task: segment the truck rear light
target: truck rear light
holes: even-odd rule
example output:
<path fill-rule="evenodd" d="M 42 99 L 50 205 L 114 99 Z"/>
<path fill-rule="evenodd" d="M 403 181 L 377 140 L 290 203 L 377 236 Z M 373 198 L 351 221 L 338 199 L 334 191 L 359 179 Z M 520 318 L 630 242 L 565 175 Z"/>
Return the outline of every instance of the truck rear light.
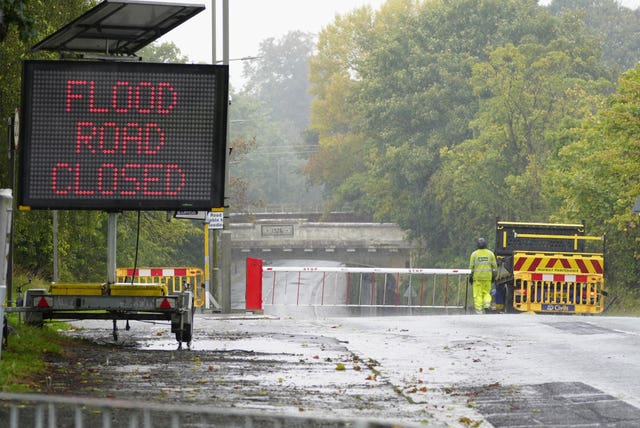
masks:
<path fill-rule="evenodd" d="M 170 299 L 166 297 L 162 297 L 164 298 L 160 298 L 156 299 L 156 307 L 160 309 L 173 309 L 175 306 L 175 301 L 174 299 Z"/>

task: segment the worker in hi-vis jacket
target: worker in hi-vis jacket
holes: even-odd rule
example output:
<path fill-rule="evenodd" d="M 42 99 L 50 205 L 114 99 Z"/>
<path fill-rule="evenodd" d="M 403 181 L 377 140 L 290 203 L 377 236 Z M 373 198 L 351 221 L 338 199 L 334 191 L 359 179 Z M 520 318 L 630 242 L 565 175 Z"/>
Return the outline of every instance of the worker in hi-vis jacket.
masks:
<path fill-rule="evenodd" d="M 483 314 L 491 305 L 492 298 L 491 293 L 492 283 L 497 274 L 497 265 L 496 258 L 493 252 L 487 248 L 487 244 L 485 239 L 481 237 L 476 240 L 477 245 L 477 249 L 471 254 L 469 268 L 471 270 L 470 281 L 473 286 L 473 297 L 475 310 L 477 314 Z"/>

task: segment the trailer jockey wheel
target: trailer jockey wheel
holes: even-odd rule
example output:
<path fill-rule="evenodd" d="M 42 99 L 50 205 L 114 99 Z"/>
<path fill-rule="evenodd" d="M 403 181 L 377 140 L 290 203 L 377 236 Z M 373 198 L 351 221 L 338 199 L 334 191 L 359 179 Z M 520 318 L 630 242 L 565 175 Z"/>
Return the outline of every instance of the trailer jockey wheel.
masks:
<path fill-rule="evenodd" d="M 178 348 L 180 351 L 182 348 L 182 343 L 185 342 L 187 343 L 187 347 L 190 351 L 191 347 L 193 327 L 192 321 L 190 324 L 185 324 L 181 330 L 176 331 L 176 339 L 179 343 Z"/>
<path fill-rule="evenodd" d="M 113 319 L 113 338 L 116 343 L 118 339 L 118 332 L 117 323 L 116 319 Z"/>
<path fill-rule="evenodd" d="M 171 319 L 171 332 L 175 334 L 176 339 L 179 343 L 178 350 L 182 349 L 182 343 L 186 342 L 189 349 L 191 349 L 191 345 L 193 330 L 193 325 L 195 312 L 194 297 L 191 293 L 180 293 L 180 304 L 183 310 L 173 313 Z"/>
<path fill-rule="evenodd" d="M 187 343 L 187 348 L 191 350 L 191 345 L 193 333 L 193 323 L 195 310 L 190 310 L 190 317 L 188 314 L 186 317 L 182 316 L 172 322 L 172 329 L 175 333 L 175 337 L 179 344 L 177 349 L 181 350 L 183 342 Z M 187 318 L 188 322 L 184 319 Z"/>

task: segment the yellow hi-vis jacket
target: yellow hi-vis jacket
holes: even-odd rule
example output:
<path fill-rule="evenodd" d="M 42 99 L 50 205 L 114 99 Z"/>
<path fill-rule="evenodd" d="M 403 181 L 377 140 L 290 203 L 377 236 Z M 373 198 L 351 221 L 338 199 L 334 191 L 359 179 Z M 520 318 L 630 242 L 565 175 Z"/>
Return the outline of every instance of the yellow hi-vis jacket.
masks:
<path fill-rule="evenodd" d="M 473 280 L 484 281 L 491 281 L 497 275 L 497 264 L 495 255 L 491 250 L 484 248 L 486 249 L 478 249 L 471 254 L 469 268 L 472 272 L 472 276 Z"/>

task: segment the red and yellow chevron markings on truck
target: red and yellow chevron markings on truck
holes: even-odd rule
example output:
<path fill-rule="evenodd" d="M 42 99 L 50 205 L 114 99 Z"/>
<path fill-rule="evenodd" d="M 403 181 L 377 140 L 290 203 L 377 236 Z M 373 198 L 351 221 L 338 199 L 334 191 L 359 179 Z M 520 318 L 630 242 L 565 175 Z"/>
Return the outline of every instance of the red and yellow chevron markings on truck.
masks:
<path fill-rule="evenodd" d="M 570 255 L 558 254 L 530 253 L 520 253 L 516 252 L 514 255 L 514 273 L 519 272 L 532 272 L 544 274 L 555 274 L 559 275 L 563 274 L 584 275 L 603 275 L 603 258 L 599 255 L 590 255 L 574 254 Z M 545 278 L 545 280 L 552 280 L 563 281 L 566 279 L 549 279 Z M 534 278 L 541 281 L 544 278 Z M 578 278 L 577 282 L 582 282 Z M 575 281 L 575 278 L 570 281 Z"/>
<path fill-rule="evenodd" d="M 523 311 L 573 313 L 600 313 L 604 310 L 603 299 L 603 256 L 599 254 L 579 254 L 516 252 L 514 256 L 514 308 Z"/>

